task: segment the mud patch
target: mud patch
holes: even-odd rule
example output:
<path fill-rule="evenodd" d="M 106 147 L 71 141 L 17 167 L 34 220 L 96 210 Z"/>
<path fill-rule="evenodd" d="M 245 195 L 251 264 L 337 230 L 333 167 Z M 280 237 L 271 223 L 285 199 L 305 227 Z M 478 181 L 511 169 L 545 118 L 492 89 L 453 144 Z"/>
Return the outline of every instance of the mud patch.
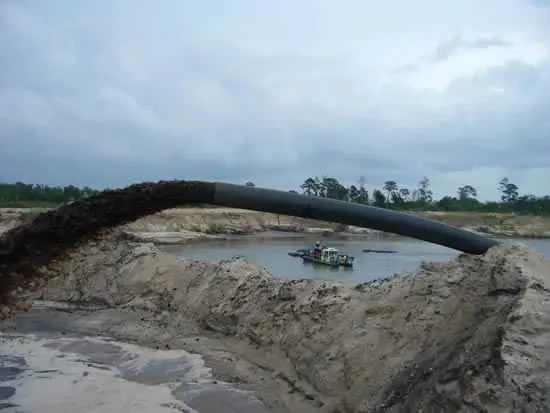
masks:
<path fill-rule="evenodd" d="M 206 413 L 229 412 L 261 412 L 265 410 L 262 404 L 250 394 L 233 388 L 228 384 L 213 380 L 209 370 L 205 368 L 200 356 L 190 354 L 182 350 L 154 350 L 105 338 L 69 338 L 45 339 L 30 335 L 2 335 L 2 361 L 13 363 L 17 361 L 22 368 L 11 367 L 1 379 L 10 385 L 0 387 L 0 401 L 30 412 L 89 411 L 121 412 L 130 409 L 134 412 L 195 412 Z"/>

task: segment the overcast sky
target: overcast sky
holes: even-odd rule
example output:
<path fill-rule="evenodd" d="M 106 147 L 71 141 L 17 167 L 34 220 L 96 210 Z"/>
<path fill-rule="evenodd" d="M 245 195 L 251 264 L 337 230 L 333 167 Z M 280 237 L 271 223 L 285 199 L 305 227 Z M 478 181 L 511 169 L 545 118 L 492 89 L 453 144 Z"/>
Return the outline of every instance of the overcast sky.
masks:
<path fill-rule="evenodd" d="M 495 198 L 498 179 L 506 175 L 526 193 L 549 194 L 550 186 L 550 0 L 388 0 L 384 2 L 367 0 L 210 0 L 193 1 L 83 0 L 0 0 L 0 181 L 20 180 L 34 183 L 118 186 L 141 180 L 192 178 L 238 182 L 253 181 L 262 186 L 292 189 L 312 175 L 330 175 L 351 185 L 363 174 L 371 187 L 390 179 L 412 188 L 424 175 L 430 178 L 436 195 L 455 192 L 458 185 L 476 185 L 482 198 Z"/>

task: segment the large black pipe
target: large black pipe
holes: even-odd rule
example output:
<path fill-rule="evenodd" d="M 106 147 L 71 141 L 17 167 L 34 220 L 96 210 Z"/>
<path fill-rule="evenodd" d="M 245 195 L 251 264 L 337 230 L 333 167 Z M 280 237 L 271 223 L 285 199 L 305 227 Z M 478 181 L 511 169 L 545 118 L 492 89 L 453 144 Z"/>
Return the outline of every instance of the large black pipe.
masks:
<path fill-rule="evenodd" d="M 45 261 L 56 251 L 60 251 L 90 236 L 104 228 L 111 228 L 166 209 L 188 204 L 211 204 L 316 219 L 369 228 L 402 235 L 441 245 L 468 253 L 481 254 L 498 243 L 492 239 L 431 220 L 408 214 L 357 204 L 281 191 L 221 183 L 198 181 L 162 181 L 155 183 L 143 183 L 116 190 L 109 190 L 62 206 L 57 209 L 40 214 L 33 221 L 10 230 L 0 236 L 0 271 L 4 263 L 19 261 L 31 263 L 30 257 L 42 257 Z"/>
<path fill-rule="evenodd" d="M 490 248 L 497 245 L 497 241 L 481 235 L 432 220 L 405 213 L 379 208 L 324 198 L 315 197 L 268 189 L 236 185 L 217 182 L 215 186 L 213 203 L 217 205 L 310 218 L 374 229 L 410 237 L 444 246 L 471 254 L 483 254 Z"/>

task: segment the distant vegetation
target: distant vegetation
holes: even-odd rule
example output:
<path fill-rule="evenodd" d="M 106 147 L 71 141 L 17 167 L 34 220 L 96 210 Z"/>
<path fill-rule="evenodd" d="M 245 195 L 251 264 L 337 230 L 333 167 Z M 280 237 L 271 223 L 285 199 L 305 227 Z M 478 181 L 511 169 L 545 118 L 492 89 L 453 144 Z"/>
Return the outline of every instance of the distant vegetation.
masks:
<path fill-rule="evenodd" d="M 382 188 L 367 188 L 365 177 L 360 177 L 356 185 L 345 186 L 335 178 L 327 177 L 311 177 L 306 179 L 300 187 L 300 192 L 309 195 L 330 198 L 381 207 L 407 211 L 469 211 L 503 213 L 512 213 L 538 215 L 550 215 L 550 195 L 539 197 L 527 194 L 521 194 L 518 186 L 505 177 L 497 184 L 501 194 L 500 202 L 482 202 L 477 199 L 477 189 L 471 185 L 467 185 L 457 188 L 456 194 L 445 196 L 438 200 L 433 199 L 433 193 L 431 189 L 429 179 L 425 177 L 421 179 L 416 188 L 410 189 L 399 185 L 394 181 L 386 181 Z M 65 187 L 16 183 L 0 184 L 0 207 L 52 207 L 64 203 L 90 196 L 100 191 L 88 187 L 80 188 L 71 185 Z M 246 182 L 245 186 L 254 186 L 253 182 Z"/>
<path fill-rule="evenodd" d="M 379 207 L 407 211 L 471 211 L 491 213 L 511 213 L 537 215 L 550 215 L 550 195 L 539 197 L 528 194 L 521 194 L 518 186 L 505 177 L 498 182 L 498 187 L 501 194 L 500 202 L 482 202 L 477 199 L 477 189 L 472 185 L 465 185 L 457 188 L 456 194 L 445 196 L 438 200 L 434 199 L 429 180 L 426 176 L 421 179 L 416 187 L 412 189 L 398 185 L 396 181 L 390 180 L 385 182 L 382 188 L 367 188 L 365 177 L 360 177 L 356 185 L 345 186 L 335 178 L 327 177 L 311 177 L 306 179 L 300 187 L 300 191 L 305 194 L 371 205 Z M 253 183 L 249 182 L 245 184 L 252 187 Z"/>
<path fill-rule="evenodd" d="M 5 183 L 0 183 L 0 207 L 7 207 L 21 208 L 30 207 L 53 207 L 58 205 L 64 203 L 83 198 L 100 192 L 87 187 L 81 188 L 72 185 L 63 187 L 59 186 L 55 186 L 28 184 L 18 182 L 13 184 Z"/>

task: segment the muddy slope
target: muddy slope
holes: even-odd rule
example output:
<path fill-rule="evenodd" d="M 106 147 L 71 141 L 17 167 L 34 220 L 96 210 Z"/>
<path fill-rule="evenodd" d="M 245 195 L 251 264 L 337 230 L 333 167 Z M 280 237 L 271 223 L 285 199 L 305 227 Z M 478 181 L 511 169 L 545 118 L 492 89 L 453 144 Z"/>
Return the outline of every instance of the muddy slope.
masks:
<path fill-rule="evenodd" d="M 212 187 L 202 182 L 190 181 L 167 181 L 164 182 L 136 184 L 123 189 L 103 192 L 95 196 L 69 204 L 64 205 L 58 209 L 45 212 L 29 222 L 11 229 L 1 235 L 0 240 L 0 303 L 8 299 L 15 286 L 21 286 L 36 276 L 36 268 L 60 256 L 67 250 L 98 233 L 103 229 L 127 223 L 162 210 L 188 203 L 204 203 L 212 199 Z"/>
<path fill-rule="evenodd" d="M 354 286 L 310 280 L 280 280 L 242 259 L 227 260 L 216 264 L 193 261 L 181 262 L 156 250 L 153 246 L 129 242 L 114 233 L 72 252 L 65 261 L 49 268 L 57 274 L 41 291 L 41 298 L 111 306 L 129 309 L 149 320 L 161 320 L 167 333 L 175 337 L 183 333 L 190 319 L 202 328 L 240 339 L 273 353 L 284 354 L 293 371 L 279 372 L 276 362 L 272 367 L 275 373 L 283 375 L 305 399 L 328 412 L 545 412 L 550 410 L 550 264 L 546 260 L 519 247 L 498 247 L 482 257 L 463 256 L 453 263 L 427 265 L 417 273 L 399 276 L 384 281 Z"/>

